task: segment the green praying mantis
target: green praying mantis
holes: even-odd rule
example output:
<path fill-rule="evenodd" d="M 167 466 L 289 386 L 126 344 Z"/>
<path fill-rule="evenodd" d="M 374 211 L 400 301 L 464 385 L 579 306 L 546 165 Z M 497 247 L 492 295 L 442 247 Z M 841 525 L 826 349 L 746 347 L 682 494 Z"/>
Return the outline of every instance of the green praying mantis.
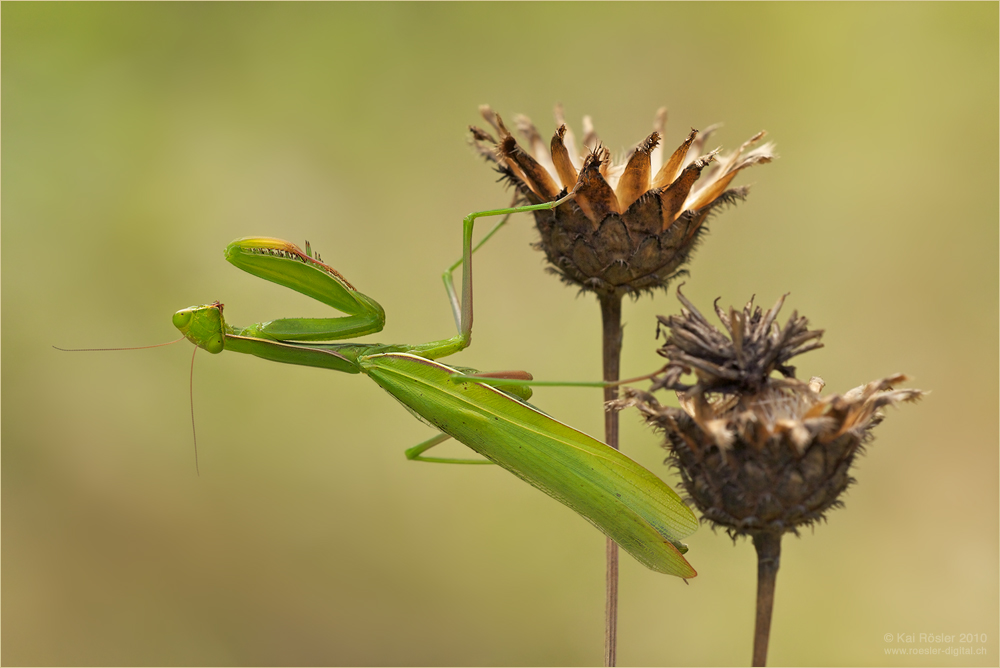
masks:
<path fill-rule="evenodd" d="M 477 374 L 474 370 L 446 365 L 436 360 L 464 350 L 471 342 L 473 315 L 472 255 L 493 232 L 472 248 L 474 221 L 482 216 L 498 216 L 556 207 L 571 196 L 544 204 L 471 213 L 463 221 L 463 257 L 443 274 L 458 328 L 456 337 L 415 345 L 338 342 L 381 331 L 385 321 L 384 311 L 376 301 L 356 290 L 346 279 L 312 253 L 289 242 L 270 238 L 245 238 L 232 242 L 225 251 L 226 260 L 244 271 L 307 295 L 345 314 L 341 317 L 280 319 L 240 328 L 226 324 L 220 302 L 181 309 L 173 315 L 173 323 L 194 345 L 216 354 L 226 350 L 248 354 L 272 361 L 367 375 L 422 421 L 441 433 L 405 452 L 409 459 L 451 463 L 495 463 L 577 512 L 651 570 L 689 579 L 697 574 L 682 555 L 688 549 L 679 541 L 695 531 L 698 521 L 678 496 L 659 478 L 613 448 L 558 421 L 530 405 L 529 374 Z M 451 437 L 480 454 L 485 460 L 426 458 L 422 453 Z M 455 293 L 451 272 L 463 265 L 461 303 Z"/>

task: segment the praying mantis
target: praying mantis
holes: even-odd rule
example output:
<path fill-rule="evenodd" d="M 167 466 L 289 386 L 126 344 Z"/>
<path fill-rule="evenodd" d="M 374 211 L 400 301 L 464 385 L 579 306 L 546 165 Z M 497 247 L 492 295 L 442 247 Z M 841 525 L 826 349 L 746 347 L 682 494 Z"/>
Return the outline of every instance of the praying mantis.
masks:
<path fill-rule="evenodd" d="M 309 296 L 345 314 L 341 317 L 280 319 L 240 328 L 226 324 L 220 302 L 181 309 L 173 315 L 173 324 L 195 345 L 217 355 L 224 350 L 248 354 L 272 361 L 367 375 L 422 421 L 441 433 L 405 452 L 409 459 L 448 463 L 495 463 L 574 510 L 651 570 L 688 579 L 697 573 L 682 555 L 688 549 L 679 541 L 698 527 L 693 513 L 663 481 L 620 452 L 528 405 L 530 376 L 522 373 L 488 375 L 436 361 L 470 346 L 473 320 L 472 257 L 475 219 L 552 208 L 571 198 L 571 194 L 560 200 L 543 204 L 470 213 L 463 221 L 463 257 L 443 274 L 458 328 L 456 337 L 420 344 L 344 343 L 340 341 L 382 331 L 386 313 L 376 301 L 356 290 L 346 279 L 312 253 L 289 242 L 271 238 L 242 238 L 228 245 L 225 259 L 244 271 Z M 423 457 L 423 452 L 451 437 L 485 457 L 485 461 Z M 451 272 L 462 264 L 461 303 L 455 293 Z"/>

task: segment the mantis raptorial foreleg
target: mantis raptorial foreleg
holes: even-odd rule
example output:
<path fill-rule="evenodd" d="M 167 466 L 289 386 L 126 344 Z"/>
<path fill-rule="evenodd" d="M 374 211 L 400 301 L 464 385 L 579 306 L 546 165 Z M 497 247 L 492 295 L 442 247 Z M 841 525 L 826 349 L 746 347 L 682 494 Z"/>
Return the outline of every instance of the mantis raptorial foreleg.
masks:
<path fill-rule="evenodd" d="M 452 270 L 463 264 L 461 300 L 448 288 L 459 332 L 451 338 L 420 344 L 341 343 L 336 341 L 381 330 L 385 313 L 375 301 L 360 293 L 332 268 L 288 241 L 252 237 L 235 241 L 227 248 L 226 258 L 237 267 L 321 301 L 345 314 L 342 318 L 285 319 L 239 328 L 224 323 L 222 303 L 185 308 L 174 315 L 174 323 L 190 341 L 214 354 L 228 349 L 273 361 L 366 374 L 423 421 L 442 433 L 407 451 L 409 458 L 428 460 L 420 455 L 450 436 L 579 513 L 650 569 L 687 578 L 697 574 L 681 554 L 687 549 L 678 541 L 698 528 L 694 515 L 659 478 L 617 451 L 535 409 L 525 402 L 527 376 L 504 379 L 479 375 L 473 370 L 453 367 L 434 361 L 465 349 L 471 341 L 473 318 L 472 282 L 473 228 L 476 218 L 555 208 L 573 195 L 550 203 L 472 213 L 463 220 L 462 260 L 444 273 L 450 287 Z M 512 381 L 514 386 L 503 390 L 492 385 Z"/>

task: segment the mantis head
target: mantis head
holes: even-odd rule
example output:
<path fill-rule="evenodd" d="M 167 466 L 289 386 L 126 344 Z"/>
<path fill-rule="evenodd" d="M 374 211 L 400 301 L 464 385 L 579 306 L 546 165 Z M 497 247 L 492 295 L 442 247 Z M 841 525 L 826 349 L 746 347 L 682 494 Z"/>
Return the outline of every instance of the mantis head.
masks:
<path fill-rule="evenodd" d="M 209 304 L 189 307 L 178 311 L 172 316 L 172 322 L 189 341 L 213 354 L 221 353 L 224 348 L 224 335 L 225 323 L 222 315 L 223 304 L 219 302 Z"/>

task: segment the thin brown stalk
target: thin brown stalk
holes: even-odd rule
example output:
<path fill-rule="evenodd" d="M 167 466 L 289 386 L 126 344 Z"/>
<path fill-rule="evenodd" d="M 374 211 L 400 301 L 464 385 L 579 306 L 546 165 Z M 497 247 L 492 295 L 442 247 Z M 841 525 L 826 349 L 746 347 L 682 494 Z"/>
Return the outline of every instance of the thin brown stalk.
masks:
<path fill-rule="evenodd" d="M 603 381 L 617 382 L 620 376 L 620 361 L 622 342 L 621 311 L 622 297 L 617 294 L 600 294 L 599 298 L 602 316 L 602 339 Z M 618 546 L 612 539 L 606 538 L 606 617 L 605 640 L 605 667 L 616 666 L 617 636 L 618 578 Z M 618 413 L 605 411 L 605 443 L 618 450 L 618 436 L 619 432 Z M 604 387 L 604 402 L 613 401 L 619 396 L 617 386 Z"/>
<path fill-rule="evenodd" d="M 756 617 L 753 654 L 753 667 L 766 666 L 768 646 L 777 572 L 780 564 L 781 533 L 758 533 L 753 535 L 753 541 L 758 557 L 758 582 L 756 608 Z"/>

